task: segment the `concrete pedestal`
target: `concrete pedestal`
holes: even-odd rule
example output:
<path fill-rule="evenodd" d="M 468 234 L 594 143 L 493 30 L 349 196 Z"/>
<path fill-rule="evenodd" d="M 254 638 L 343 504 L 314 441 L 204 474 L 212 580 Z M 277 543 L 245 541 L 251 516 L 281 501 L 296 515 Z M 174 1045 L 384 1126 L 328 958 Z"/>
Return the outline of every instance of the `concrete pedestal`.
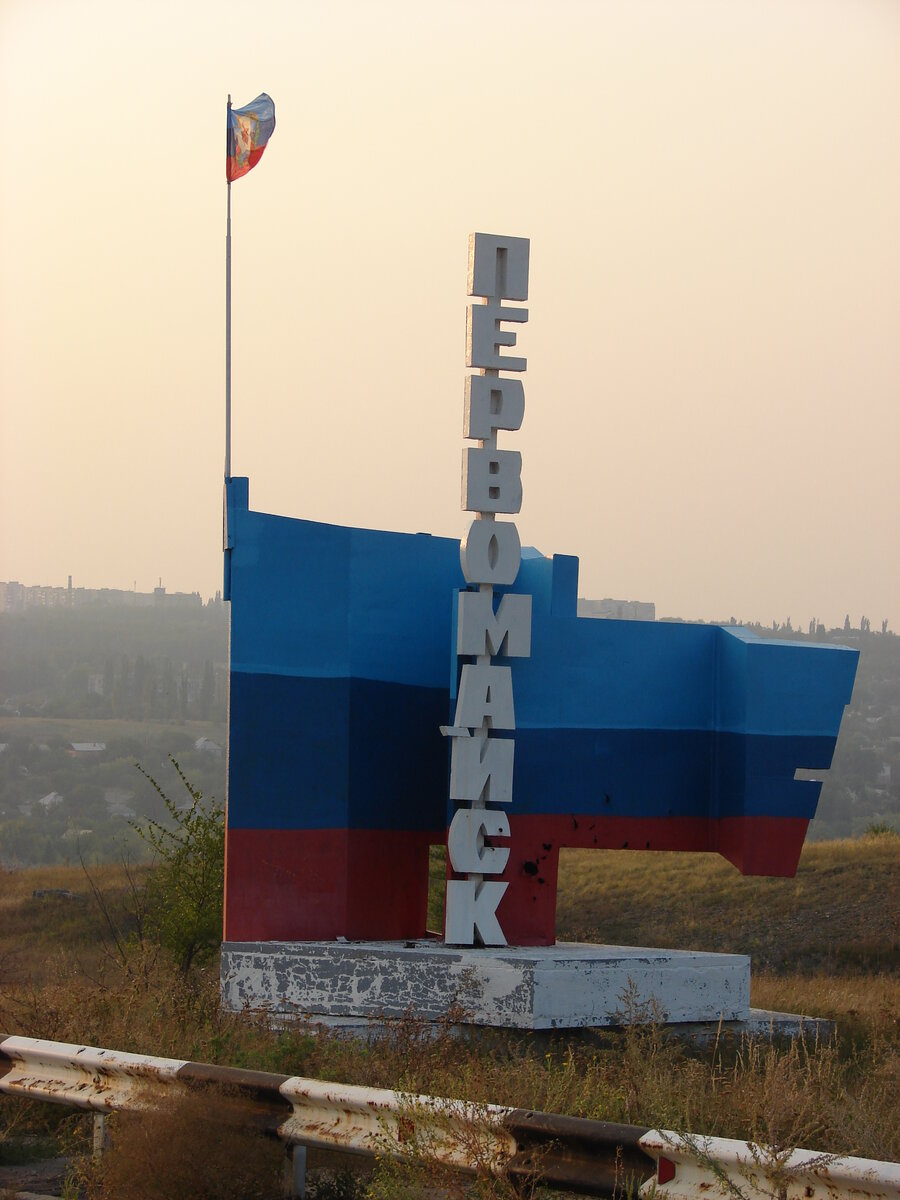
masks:
<path fill-rule="evenodd" d="M 534 948 L 450 948 L 432 940 L 409 942 L 296 942 L 224 943 L 222 955 L 222 993 L 224 1006 L 235 1011 L 247 1007 L 284 1015 L 372 1020 L 410 1015 L 426 1021 L 442 1020 L 455 1009 L 462 1023 L 532 1030 L 620 1025 L 637 1015 L 634 1008 L 654 1002 L 659 1018 L 667 1023 L 745 1021 L 750 1017 L 750 962 L 747 956 L 570 943 Z"/>

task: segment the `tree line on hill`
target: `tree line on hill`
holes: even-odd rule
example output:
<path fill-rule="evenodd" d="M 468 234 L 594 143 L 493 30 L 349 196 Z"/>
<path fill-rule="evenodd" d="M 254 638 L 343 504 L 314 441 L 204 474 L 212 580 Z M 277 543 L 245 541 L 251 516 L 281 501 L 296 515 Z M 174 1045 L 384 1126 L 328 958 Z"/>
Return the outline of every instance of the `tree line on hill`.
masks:
<path fill-rule="evenodd" d="M 227 644 L 227 614 L 221 601 L 193 609 L 134 609 L 107 607 L 37 610 L 0 615 L 0 704 L 5 712 L 24 716 L 225 721 Z"/>

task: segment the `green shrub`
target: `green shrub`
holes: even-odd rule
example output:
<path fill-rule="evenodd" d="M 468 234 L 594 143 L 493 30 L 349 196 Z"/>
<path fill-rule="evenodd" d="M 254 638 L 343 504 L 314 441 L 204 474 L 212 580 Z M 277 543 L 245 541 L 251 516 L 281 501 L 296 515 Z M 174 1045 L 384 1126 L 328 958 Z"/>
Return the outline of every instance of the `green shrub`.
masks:
<path fill-rule="evenodd" d="M 185 776 L 176 760 L 170 755 L 170 760 L 190 798 L 188 806 L 178 806 L 162 789 L 155 779 L 139 767 L 161 798 L 175 827 L 171 829 L 150 818 L 144 825 L 132 823 L 139 835 L 152 849 L 157 864 L 148 881 L 148 929 L 176 959 L 183 974 L 187 974 L 193 962 L 207 961 L 220 947 L 222 936 L 224 870 L 224 807 L 213 798 L 205 802 L 202 792 L 194 788 Z"/>
<path fill-rule="evenodd" d="M 887 821 L 881 820 L 869 824 L 866 829 L 864 837 L 900 837 L 900 831 Z"/>

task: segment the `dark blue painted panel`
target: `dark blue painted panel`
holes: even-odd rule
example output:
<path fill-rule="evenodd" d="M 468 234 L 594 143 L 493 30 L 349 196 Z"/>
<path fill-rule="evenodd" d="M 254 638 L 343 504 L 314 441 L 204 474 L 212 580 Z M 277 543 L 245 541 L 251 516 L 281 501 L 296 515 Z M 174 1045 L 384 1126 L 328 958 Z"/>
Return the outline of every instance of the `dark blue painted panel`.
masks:
<path fill-rule="evenodd" d="M 793 781 L 796 762 L 829 752 L 830 739 L 774 738 L 692 730 L 551 730 L 517 730 L 515 737 L 515 813 L 593 813 L 607 817 L 770 816 L 813 817 L 820 784 Z"/>
<path fill-rule="evenodd" d="M 245 731 L 231 745 L 229 825 L 236 828 L 324 828 L 441 829 L 445 821 L 447 746 L 437 728 L 447 717 L 445 692 L 371 681 L 237 674 L 232 675 L 232 721 Z M 692 730 L 522 729 L 516 732 L 515 811 L 520 814 L 596 813 L 608 817 L 813 816 L 819 785 L 794 782 L 794 769 L 798 761 L 813 761 L 831 752 L 828 738 L 771 738 Z"/>
<path fill-rule="evenodd" d="M 709 809 L 713 747 L 713 734 L 704 731 L 554 729 L 543 730 L 519 729 L 515 733 L 514 810 L 517 814 L 557 813 L 595 813 L 599 815 L 637 817 L 706 816 Z"/>
<path fill-rule="evenodd" d="M 555 554 L 552 559 L 551 613 L 555 617 L 577 617 L 577 599 L 579 560 L 576 556 Z"/>
<path fill-rule="evenodd" d="M 229 758 L 229 827 L 267 829 L 376 828 L 398 830 L 439 830 L 443 828 L 447 781 L 447 749 L 438 727 L 447 720 L 447 696 L 443 690 L 361 680 L 231 673 L 231 726 L 242 733 L 231 739 Z"/>
<path fill-rule="evenodd" d="M 385 684 L 369 680 L 353 680 L 351 688 L 350 752 L 351 827 L 442 831 L 447 787 L 447 745 L 438 728 L 448 720 L 447 689 L 416 687 L 395 683 Z"/>
<path fill-rule="evenodd" d="M 334 828 L 349 825 L 348 788 L 349 768 L 350 680 L 299 677 L 232 672 L 230 684 L 230 731 L 228 770 L 228 824 L 235 828 Z"/>

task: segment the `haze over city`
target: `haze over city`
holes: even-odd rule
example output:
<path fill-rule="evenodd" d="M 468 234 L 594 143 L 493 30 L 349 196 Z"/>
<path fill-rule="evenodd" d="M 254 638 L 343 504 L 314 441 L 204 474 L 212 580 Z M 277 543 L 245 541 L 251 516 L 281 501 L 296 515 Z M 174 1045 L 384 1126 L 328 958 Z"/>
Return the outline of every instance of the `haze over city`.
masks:
<path fill-rule="evenodd" d="M 225 103 L 271 94 L 278 124 L 259 167 L 232 186 L 234 249 L 233 474 L 250 476 L 251 507 L 319 520 L 458 536 L 467 233 L 475 229 L 531 238 L 530 318 L 518 341 L 527 360 L 525 423 L 514 444 L 523 454 L 522 544 L 581 556 L 580 594 L 654 600 L 658 616 L 807 620 L 900 625 L 900 349 L 900 8 L 891 0 L 650 0 L 613 3 L 271 3 L 254 15 L 237 3 L 124 5 L 102 0 L 0 0 L 0 100 L 16 131 L 0 200 L 0 580 L 88 586 L 214 592 L 221 584 L 224 355 Z"/>

